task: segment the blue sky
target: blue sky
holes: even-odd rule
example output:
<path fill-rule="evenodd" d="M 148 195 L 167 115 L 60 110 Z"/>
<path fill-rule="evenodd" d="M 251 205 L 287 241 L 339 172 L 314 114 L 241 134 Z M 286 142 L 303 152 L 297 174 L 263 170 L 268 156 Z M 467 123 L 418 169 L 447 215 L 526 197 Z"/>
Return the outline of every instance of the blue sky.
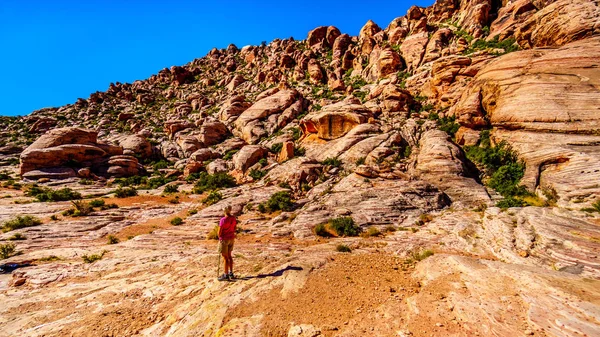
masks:
<path fill-rule="evenodd" d="M 25 115 L 36 109 L 73 103 L 79 97 L 87 98 L 91 92 L 106 90 L 111 82 L 131 82 L 148 77 L 163 68 L 183 64 L 203 56 L 213 47 L 224 48 L 232 42 L 239 47 L 292 36 L 296 39 L 305 39 L 308 31 L 318 26 L 333 25 L 345 33 L 356 35 L 367 20 L 371 19 L 383 28 L 396 17 L 404 15 L 411 5 L 429 6 L 434 0 L 353 1 L 220 1 L 88 0 L 0 0 L 0 63 L 2 67 L 0 79 L 0 115 Z"/>

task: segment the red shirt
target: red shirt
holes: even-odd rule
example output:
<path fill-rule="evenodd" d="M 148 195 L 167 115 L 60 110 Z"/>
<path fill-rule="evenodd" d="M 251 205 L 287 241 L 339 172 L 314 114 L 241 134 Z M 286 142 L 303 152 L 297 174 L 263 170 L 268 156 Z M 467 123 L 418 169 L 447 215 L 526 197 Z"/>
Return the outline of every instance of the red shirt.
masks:
<path fill-rule="evenodd" d="M 227 240 L 234 239 L 235 237 L 235 230 L 237 222 L 235 217 L 233 216 L 228 216 L 221 218 L 219 225 L 221 229 L 221 236 L 218 238 L 221 240 Z"/>

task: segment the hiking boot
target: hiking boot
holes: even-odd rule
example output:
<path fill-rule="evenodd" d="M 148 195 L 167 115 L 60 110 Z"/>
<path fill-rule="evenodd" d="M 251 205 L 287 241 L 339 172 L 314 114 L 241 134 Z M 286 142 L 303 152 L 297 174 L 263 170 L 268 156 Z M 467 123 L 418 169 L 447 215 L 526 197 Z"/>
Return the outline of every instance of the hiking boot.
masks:
<path fill-rule="evenodd" d="M 233 273 L 234 272 L 230 272 L 228 275 L 228 278 L 231 280 L 235 279 L 235 277 Z"/>
<path fill-rule="evenodd" d="M 224 281 L 229 280 L 229 276 L 228 274 L 224 274 L 222 275 L 217 278 L 219 282 L 220 281 Z"/>

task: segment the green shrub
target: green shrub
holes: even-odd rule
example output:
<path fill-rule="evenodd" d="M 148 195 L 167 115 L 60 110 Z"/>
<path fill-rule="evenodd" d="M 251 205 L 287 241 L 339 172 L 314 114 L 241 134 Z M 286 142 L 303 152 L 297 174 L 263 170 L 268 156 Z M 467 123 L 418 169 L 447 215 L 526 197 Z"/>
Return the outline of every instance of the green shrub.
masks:
<path fill-rule="evenodd" d="M 167 178 L 163 175 L 162 175 L 148 179 L 147 183 L 142 187 L 140 188 L 147 189 L 155 189 L 164 185 L 177 179 L 176 177 L 171 177 Z"/>
<path fill-rule="evenodd" d="M 249 173 L 248 175 L 255 180 L 259 180 L 266 175 L 267 172 L 262 170 L 254 169 L 252 169 Z"/>
<path fill-rule="evenodd" d="M 455 122 L 455 118 L 456 117 L 452 116 L 451 117 L 447 117 L 439 118 L 437 121 L 438 129 L 442 130 L 448 134 L 452 137 L 454 137 L 454 136 L 460 127 L 460 124 L 459 124 Z"/>
<path fill-rule="evenodd" d="M 207 236 L 207 239 L 212 240 L 218 240 L 218 233 L 219 227 L 218 225 L 214 227 L 213 228 L 209 233 Z"/>
<path fill-rule="evenodd" d="M 15 252 L 15 250 L 16 246 L 12 243 L 8 243 L 6 244 L 0 244 L 0 259 L 6 259 L 13 255 Z"/>
<path fill-rule="evenodd" d="M 222 188 L 228 188 L 236 186 L 236 182 L 234 178 L 228 174 L 223 172 L 216 173 L 212 175 L 202 171 L 193 189 L 193 193 L 200 194 L 206 191 L 211 190 L 216 190 Z"/>
<path fill-rule="evenodd" d="M 15 241 L 26 240 L 26 236 L 20 233 L 16 233 L 9 237 L 8 240 L 13 241 Z"/>
<path fill-rule="evenodd" d="M 89 205 L 92 207 L 101 207 L 105 206 L 105 201 L 101 199 L 94 199 L 89 202 Z"/>
<path fill-rule="evenodd" d="M 138 194 L 137 190 L 135 188 L 131 187 L 127 187 L 123 188 L 119 187 L 115 192 L 115 196 L 118 198 L 124 198 L 128 197 L 137 196 Z"/>
<path fill-rule="evenodd" d="M 163 193 L 167 194 L 171 194 L 179 192 L 178 191 L 178 185 L 168 185 L 164 187 Z"/>
<path fill-rule="evenodd" d="M 29 215 L 23 216 L 16 216 L 14 219 L 6 221 L 2 224 L 2 230 L 5 232 L 23 228 L 37 226 L 42 224 L 41 220 L 33 216 Z"/>
<path fill-rule="evenodd" d="M 263 213 L 267 212 L 267 210 L 266 206 L 262 203 L 261 203 L 259 204 L 258 204 L 257 208 L 259 212 Z"/>
<path fill-rule="evenodd" d="M 116 244 L 120 242 L 118 238 L 116 236 L 112 235 L 108 235 L 107 240 L 108 238 L 108 244 Z"/>
<path fill-rule="evenodd" d="M 94 183 L 94 181 L 89 179 L 81 179 L 79 182 L 80 185 L 93 185 Z"/>
<path fill-rule="evenodd" d="M 341 252 L 348 252 L 348 253 L 352 251 L 350 247 L 344 244 L 338 244 L 336 247 L 336 251 Z"/>
<path fill-rule="evenodd" d="M 409 258 L 405 263 L 410 264 L 414 263 L 419 262 L 435 254 L 434 253 L 433 251 L 428 249 L 424 249 L 426 250 L 416 251 L 412 252 Z"/>
<path fill-rule="evenodd" d="M 177 226 L 182 224 L 183 223 L 183 219 L 179 217 L 176 217 L 170 220 L 171 225 Z"/>
<path fill-rule="evenodd" d="M 148 181 L 148 178 L 144 176 L 130 176 L 132 177 L 122 178 L 116 178 L 113 183 L 116 184 L 120 185 L 122 187 L 137 186 L 142 185 L 146 185 Z"/>
<path fill-rule="evenodd" d="M 57 215 L 53 215 L 49 218 L 53 221 L 55 221 L 59 220 L 58 216 Z"/>
<path fill-rule="evenodd" d="M 169 167 L 170 163 L 169 162 L 164 160 L 160 160 L 152 165 L 154 171 L 157 171 L 161 169 L 165 169 Z"/>
<path fill-rule="evenodd" d="M 510 207 L 519 207 L 527 204 L 522 201 L 515 198 L 515 197 L 528 195 L 530 193 L 523 186 L 519 186 L 519 182 L 523 178 L 525 169 L 525 164 L 519 160 L 517 155 L 504 140 L 494 147 L 482 146 L 469 146 L 465 147 L 467 158 L 483 167 L 485 175 L 489 178 L 487 182 L 488 186 L 494 189 L 506 199 L 498 203 L 501 205 L 519 205 L 517 206 L 507 206 Z M 489 144 L 489 132 L 483 133 L 480 143 Z"/>
<path fill-rule="evenodd" d="M 362 158 L 357 159 L 355 163 L 355 165 L 359 166 L 365 164 L 365 157 L 360 157 Z"/>
<path fill-rule="evenodd" d="M 363 231 L 362 236 L 367 237 L 377 237 L 382 235 L 381 231 L 375 227 L 369 227 L 366 232 L 364 232 Z"/>
<path fill-rule="evenodd" d="M 509 163 L 498 168 L 498 170 L 493 173 L 488 182 L 488 186 L 494 189 L 503 196 L 508 197 L 512 196 L 523 195 L 527 193 L 526 189 L 522 186 L 517 186 L 524 174 L 525 165 L 519 162 L 514 163 Z"/>
<path fill-rule="evenodd" d="M 306 151 L 304 147 L 294 147 L 294 154 L 296 157 L 300 157 L 305 155 L 306 153 Z"/>
<path fill-rule="evenodd" d="M 281 143 L 276 143 L 272 145 L 270 151 L 275 154 L 277 154 L 282 150 L 283 146 L 283 144 Z"/>
<path fill-rule="evenodd" d="M 28 196 L 35 197 L 38 201 L 43 202 L 67 201 L 72 200 L 77 200 L 82 198 L 81 194 L 69 188 L 65 188 L 54 190 L 44 187 L 40 187 L 36 185 L 33 185 L 24 193 Z"/>
<path fill-rule="evenodd" d="M 337 167 L 341 166 L 342 163 L 341 160 L 340 160 L 336 158 L 326 158 L 326 159 L 322 161 L 322 164 L 326 166 L 330 166 Z"/>
<path fill-rule="evenodd" d="M 283 211 L 287 211 L 291 210 L 294 204 L 288 191 L 282 191 L 275 193 L 266 201 L 264 206 L 269 212 L 273 212 L 279 210 Z"/>
<path fill-rule="evenodd" d="M 314 227 L 314 232 L 317 236 L 326 237 L 330 237 L 332 236 L 330 232 L 327 229 L 327 228 L 325 224 L 319 224 Z"/>
<path fill-rule="evenodd" d="M 496 206 L 500 208 L 505 209 L 512 207 L 523 207 L 527 205 L 524 201 L 520 200 L 513 197 L 508 197 L 496 203 Z"/>
<path fill-rule="evenodd" d="M 203 203 L 210 206 L 216 203 L 221 200 L 222 200 L 222 194 L 216 191 L 211 191 L 208 196 L 207 196 L 203 199 L 202 200 Z"/>
<path fill-rule="evenodd" d="M 198 213 L 198 210 L 196 209 L 191 209 L 187 212 L 189 216 L 194 215 Z"/>
<path fill-rule="evenodd" d="M 361 233 L 362 229 L 357 225 L 355 223 L 352 217 L 340 217 L 334 218 L 329 220 L 327 226 L 338 236 L 357 236 Z"/>
<path fill-rule="evenodd" d="M 88 255 L 86 254 L 82 256 L 83 261 L 86 263 L 92 263 L 96 261 L 101 260 L 103 257 L 107 252 L 106 249 L 99 254 L 94 254 Z"/>
<path fill-rule="evenodd" d="M 224 160 L 231 160 L 233 157 L 239 150 L 235 149 L 233 150 L 231 150 L 227 151 L 223 157 Z"/>

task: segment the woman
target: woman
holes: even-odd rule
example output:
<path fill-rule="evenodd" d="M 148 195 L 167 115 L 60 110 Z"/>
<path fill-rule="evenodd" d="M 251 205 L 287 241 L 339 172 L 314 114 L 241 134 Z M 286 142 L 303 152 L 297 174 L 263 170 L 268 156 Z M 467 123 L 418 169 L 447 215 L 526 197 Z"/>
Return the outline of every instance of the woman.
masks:
<path fill-rule="evenodd" d="M 235 217 L 231 215 L 231 206 L 227 205 L 223 210 L 225 216 L 220 220 L 218 233 L 219 241 L 219 250 L 225 262 L 225 273 L 217 278 L 219 281 L 230 280 L 234 280 L 232 252 L 235 238 L 235 233 L 237 222 Z"/>

